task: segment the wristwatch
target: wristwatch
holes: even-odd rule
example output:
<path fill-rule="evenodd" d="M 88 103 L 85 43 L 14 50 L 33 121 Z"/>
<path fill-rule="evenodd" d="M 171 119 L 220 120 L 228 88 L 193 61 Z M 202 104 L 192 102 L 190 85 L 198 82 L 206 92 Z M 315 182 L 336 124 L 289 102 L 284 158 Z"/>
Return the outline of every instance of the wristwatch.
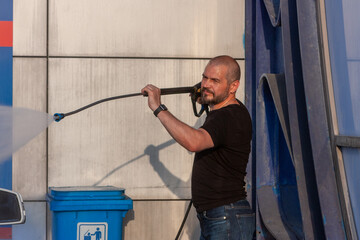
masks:
<path fill-rule="evenodd" d="M 168 110 L 166 106 L 164 104 L 160 104 L 160 106 L 153 112 L 156 117 L 157 117 L 158 114 L 162 111 L 167 111 Z"/>

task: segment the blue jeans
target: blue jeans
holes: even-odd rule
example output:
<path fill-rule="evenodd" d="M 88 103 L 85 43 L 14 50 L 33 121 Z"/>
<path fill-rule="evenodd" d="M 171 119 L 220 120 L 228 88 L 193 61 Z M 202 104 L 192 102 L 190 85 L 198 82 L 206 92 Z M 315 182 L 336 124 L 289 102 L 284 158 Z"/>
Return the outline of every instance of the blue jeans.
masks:
<path fill-rule="evenodd" d="M 253 213 L 247 200 L 240 200 L 240 201 L 227 205 L 222 206 L 205 211 L 197 214 L 197 216 L 200 222 L 201 232 L 200 240 L 252 240 L 255 227 L 255 213 Z"/>

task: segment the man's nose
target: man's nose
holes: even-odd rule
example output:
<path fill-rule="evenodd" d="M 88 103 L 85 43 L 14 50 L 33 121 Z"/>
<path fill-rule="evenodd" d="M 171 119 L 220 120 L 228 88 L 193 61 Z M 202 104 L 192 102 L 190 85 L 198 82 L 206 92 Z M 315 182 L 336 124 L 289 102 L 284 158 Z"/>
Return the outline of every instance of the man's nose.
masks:
<path fill-rule="evenodd" d="M 209 88 L 207 87 L 209 87 L 209 83 L 208 79 L 204 78 L 201 83 L 201 87 Z"/>

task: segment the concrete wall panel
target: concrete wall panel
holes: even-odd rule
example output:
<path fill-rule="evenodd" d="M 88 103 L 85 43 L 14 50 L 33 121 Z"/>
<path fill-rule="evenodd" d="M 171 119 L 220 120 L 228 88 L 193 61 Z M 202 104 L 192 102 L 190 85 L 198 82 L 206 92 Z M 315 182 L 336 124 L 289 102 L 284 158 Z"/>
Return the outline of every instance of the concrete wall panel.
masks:
<path fill-rule="evenodd" d="M 14 28 L 13 39 L 13 55 L 32 56 L 46 56 L 46 44 L 47 36 L 46 32 L 47 24 L 47 0 L 13 0 L 14 8 L 14 23 L 13 30 Z"/>
<path fill-rule="evenodd" d="M 74 1 L 66 0 L 14 0 L 14 56 L 47 56 L 47 45 L 50 54 L 48 70 L 45 58 L 14 58 L 14 106 L 46 111 L 47 105 L 50 113 L 71 111 L 100 99 L 139 91 L 148 82 L 162 87 L 191 86 L 200 81 L 207 59 L 220 54 L 227 54 L 240 59 L 244 58 L 244 0 L 204 0 L 196 1 L 156 0 L 152 1 L 136 0 L 115 1 L 81 0 Z M 31 216 L 26 225 L 13 228 L 14 239 L 32 238 L 39 239 L 51 239 L 51 220 L 46 218 L 43 207 L 47 186 L 112 185 L 125 188 L 128 196 L 138 201 L 134 201 L 134 212 L 126 217 L 124 239 L 174 239 L 189 201 L 172 201 L 171 199 L 190 199 L 190 180 L 193 156 L 174 142 L 148 108 L 145 97 L 134 97 L 101 104 L 50 125 L 48 143 L 46 133 L 41 134 L 16 153 L 13 158 L 13 189 L 21 193 L 24 199 L 37 202 L 26 202 L 25 208 Z M 163 96 L 163 102 L 175 116 L 189 124 L 198 127 L 204 119 L 193 117 L 189 96 L 185 95 Z M 193 208 L 181 239 L 199 239 L 199 227 Z M 244 80 L 241 84 L 237 97 L 244 101 Z M 142 201 L 146 199 L 161 199 L 161 201 Z M 245 61 L 239 61 L 243 71 Z M 47 26 L 49 30 L 49 42 L 47 42 Z M 83 55 L 87 58 L 72 58 Z M 45 230 L 45 220 L 49 224 Z M 35 218 L 34 211 L 38 212 Z"/>
<path fill-rule="evenodd" d="M 136 240 L 149 239 L 175 239 L 177 233 L 187 209 L 189 202 L 187 201 L 134 201 L 134 210 L 128 212 L 124 220 L 124 239 Z M 198 240 L 200 235 L 200 227 L 196 215 L 197 214 L 193 206 L 179 239 L 184 240 Z"/>
<path fill-rule="evenodd" d="M 77 114 L 64 118 L 61 122 L 53 124 L 49 130 L 49 186 L 85 185 L 113 185 L 126 188 L 129 195 L 133 198 L 188 198 L 193 155 L 182 148 L 174 142 L 147 106 L 147 98 L 139 96 L 100 104 Z M 140 92 L 141 88 L 148 83 L 152 83 L 161 87 L 192 86 L 201 80 L 202 70 L 207 61 L 203 60 L 161 60 L 125 59 L 50 59 L 49 72 L 49 109 L 50 113 L 71 111 L 100 99 L 124 94 Z M 187 93 L 182 95 L 164 96 L 163 101 L 168 107 L 171 112 L 191 125 L 195 124 L 198 119 L 192 115 L 191 102 Z"/>
<path fill-rule="evenodd" d="M 121 1 L 113 0 L 102 1 L 96 0 L 80 0 L 74 1 L 70 0 L 54 1 L 50 2 L 49 54 L 53 56 L 98 56 L 165 57 L 175 57 L 207 58 L 222 54 L 228 54 L 240 59 L 244 57 L 243 39 L 244 35 L 244 0 L 202 0 L 198 1 L 186 0 L 182 1 L 172 0 L 158 0 L 154 1 L 132 0 Z"/>
<path fill-rule="evenodd" d="M 52 124 L 49 130 L 49 186 L 106 185 L 112 185 L 125 188 L 130 197 L 139 199 L 172 198 L 190 198 L 190 183 L 193 155 L 174 142 L 148 107 L 146 98 L 139 96 L 100 104 L 65 118 L 61 122 Z M 192 86 L 201 80 L 201 75 L 208 60 L 114 59 L 60 59 L 50 59 L 49 66 L 49 113 L 59 112 L 64 113 L 69 112 L 101 99 L 124 94 L 140 92 L 141 87 L 150 82 L 162 88 L 185 86 Z M 200 126 L 205 115 L 200 120 L 193 116 L 191 102 L 188 94 L 163 96 L 162 101 L 175 116 L 192 126 Z"/>
<path fill-rule="evenodd" d="M 46 132 L 42 132 L 13 155 L 13 189 L 19 192 L 25 200 L 44 200 L 45 198 L 47 182 L 46 143 Z M 14 72 L 13 79 L 13 106 L 18 107 L 27 108 L 39 111 L 46 112 L 46 104 L 47 100 L 46 93 L 47 89 L 46 78 L 46 60 L 38 58 L 14 58 L 13 63 Z"/>
<path fill-rule="evenodd" d="M 245 104 L 245 61 L 241 60 L 243 61 L 238 61 L 239 67 L 240 65 L 241 73 L 240 84 L 236 93 L 236 98 L 240 100 L 241 102 Z"/>

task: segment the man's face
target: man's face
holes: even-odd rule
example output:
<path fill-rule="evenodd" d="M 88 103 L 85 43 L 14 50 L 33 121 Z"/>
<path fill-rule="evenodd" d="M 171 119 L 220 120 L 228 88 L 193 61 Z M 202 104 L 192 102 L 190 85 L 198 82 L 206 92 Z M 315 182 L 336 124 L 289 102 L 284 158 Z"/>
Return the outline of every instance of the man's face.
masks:
<path fill-rule="evenodd" d="M 220 65 L 208 64 L 204 71 L 202 80 L 201 85 L 201 100 L 202 104 L 215 105 L 220 103 L 224 101 L 229 95 L 229 90 L 230 86 L 226 78 L 227 68 L 225 65 Z"/>

